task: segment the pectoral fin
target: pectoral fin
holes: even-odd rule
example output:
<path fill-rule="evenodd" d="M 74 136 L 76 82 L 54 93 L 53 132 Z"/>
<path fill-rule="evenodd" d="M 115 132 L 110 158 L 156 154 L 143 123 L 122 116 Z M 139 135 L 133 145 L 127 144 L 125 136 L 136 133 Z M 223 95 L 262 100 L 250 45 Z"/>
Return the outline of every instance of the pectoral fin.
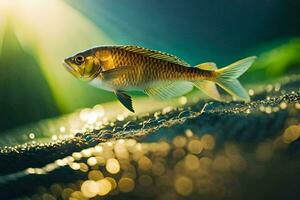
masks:
<path fill-rule="evenodd" d="M 117 97 L 117 98 L 123 105 L 124 106 L 129 110 L 132 112 L 135 112 L 132 105 L 132 101 L 131 96 L 130 96 L 126 94 L 122 91 L 115 91 L 115 93 Z"/>

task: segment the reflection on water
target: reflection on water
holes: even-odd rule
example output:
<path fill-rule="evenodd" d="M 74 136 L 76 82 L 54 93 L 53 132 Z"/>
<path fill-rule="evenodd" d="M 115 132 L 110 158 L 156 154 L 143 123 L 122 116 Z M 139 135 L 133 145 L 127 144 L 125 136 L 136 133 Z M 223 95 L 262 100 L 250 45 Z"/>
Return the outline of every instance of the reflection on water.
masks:
<path fill-rule="evenodd" d="M 83 133 L 88 131 L 99 130 L 110 124 L 114 127 L 114 121 L 121 123 L 130 116 L 144 116 L 146 113 L 161 109 L 163 114 L 171 111 L 177 106 L 182 106 L 199 101 L 199 97 L 197 92 L 191 100 L 184 96 L 170 101 L 160 101 L 149 98 L 140 98 L 135 100 L 136 113 L 132 113 L 126 109 L 118 102 L 108 103 L 101 105 L 96 105 L 91 108 L 84 108 L 67 115 L 52 119 L 42 120 L 41 122 L 12 130 L 7 131 L 7 133 L 1 133 L 0 147 L 5 147 L 27 143 L 34 142 L 32 143 L 41 142 L 49 142 L 49 138 L 53 142 L 65 139 L 71 139 L 78 133 Z M 147 104 L 147 107 L 143 106 Z"/>
<path fill-rule="evenodd" d="M 229 193 L 237 195 L 238 191 L 235 191 L 240 184 L 240 180 L 239 176 L 244 173 L 249 173 L 249 176 L 255 177 L 261 175 L 269 161 L 288 148 L 288 145 L 292 143 L 298 139 L 300 135 L 300 125 L 291 125 L 284 130 L 283 134 L 272 139 L 269 139 L 260 143 L 250 151 L 246 151 L 236 143 L 227 141 L 221 149 L 215 150 L 215 137 L 211 134 L 205 134 L 200 137 L 194 134 L 191 130 L 187 129 L 184 134 L 176 136 L 170 141 L 164 140 L 151 143 L 140 143 L 133 139 L 121 139 L 103 143 L 91 148 L 85 149 L 79 152 L 75 152 L 70 156 L 58 160 L 41 168 L 27 168 L 26 174 L 40 174 L 47 173 L 59 167 L 65 166 L 84 175 L 82 179 L 70 184 L 53 183 L 47 188 L 40 188 L 40 192 L 30 197 L 32 199 L 54 199 L 58 198 L 67 199 L 87 199 L 95 197 L 108 196 L 112 196 L 122 193 L 130 193 L 137 197 L 149 197 L 147 198 L 159 197 L 159 199 L 176 199 L 188 196 L 191 197 L 211 197 L 220 198 Z"/>

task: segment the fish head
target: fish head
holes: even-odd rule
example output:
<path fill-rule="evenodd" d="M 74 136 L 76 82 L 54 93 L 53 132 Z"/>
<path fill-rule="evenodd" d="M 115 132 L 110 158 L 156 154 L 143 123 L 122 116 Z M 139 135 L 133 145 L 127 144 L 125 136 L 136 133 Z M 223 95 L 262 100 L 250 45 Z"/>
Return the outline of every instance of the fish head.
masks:
<path fill-rule="evenodd" d="M 76 54 L 65 59 L 64 58 L 63 64 L 68 71 L 77 78 L 82 79 L 80 80 L 90 81 L 94 79 L 101 71 L 101 68 L 100 63 L 96 56 L 94 54 L 93 50 L 91 49 Z"/>

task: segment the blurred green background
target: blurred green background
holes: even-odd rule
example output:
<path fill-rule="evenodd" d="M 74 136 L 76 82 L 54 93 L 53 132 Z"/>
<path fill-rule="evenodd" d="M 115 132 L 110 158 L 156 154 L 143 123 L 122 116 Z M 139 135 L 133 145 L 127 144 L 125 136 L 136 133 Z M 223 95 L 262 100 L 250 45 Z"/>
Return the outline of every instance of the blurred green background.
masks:
<path fill-rule="evenodd" d="M 47 0 L 43 1 L 35 0 L 0 0 L 0 132 L 14 127 L 46 118 L 52 117 L 71 112 L 79 108 L 88 107 L 101 103 L 116 100 L 113 94 L 97 89 L 77 80 L 62 67 L 61 62 L 66 57 L 90 47 L 108 44 L 129 44 L 138 45 L 171 53 L 176 55 L 194 65 L 202 62 L 215 61 L 220 67 L 247 56 L 255 55 L 259 56 L 258 60 L 242 79 L 244 83 L 263 83 L 274 78 L 300 71 L 300 19 L 298 15 L 300 8 L 300 2 L 289 0 L 254 0 L 240 1 L 194 0 L 188 1 L 176 0 L 154 1 L 124 0 L 113 1 L 109 0 L 65 0 Z"/>

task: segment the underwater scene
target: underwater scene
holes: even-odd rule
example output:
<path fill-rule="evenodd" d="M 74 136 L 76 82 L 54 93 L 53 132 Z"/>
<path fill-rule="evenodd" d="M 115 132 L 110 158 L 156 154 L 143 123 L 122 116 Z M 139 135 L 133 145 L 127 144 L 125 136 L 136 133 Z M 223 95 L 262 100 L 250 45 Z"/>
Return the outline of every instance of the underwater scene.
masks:
<path fill-rule="evenodd" d="M 95 200 L 99 199 L 124 200 L 144 199 L 173 200 L 219 200 L 260 199 L 264 200 L 299 199 L 300 193 L 300 22 L 299 14 L 300 2 L 289 0 L 247 0 L 243 1 L 191 0 L 114 0 L 0 0 L 0 199 L 41 200 Z"/>

